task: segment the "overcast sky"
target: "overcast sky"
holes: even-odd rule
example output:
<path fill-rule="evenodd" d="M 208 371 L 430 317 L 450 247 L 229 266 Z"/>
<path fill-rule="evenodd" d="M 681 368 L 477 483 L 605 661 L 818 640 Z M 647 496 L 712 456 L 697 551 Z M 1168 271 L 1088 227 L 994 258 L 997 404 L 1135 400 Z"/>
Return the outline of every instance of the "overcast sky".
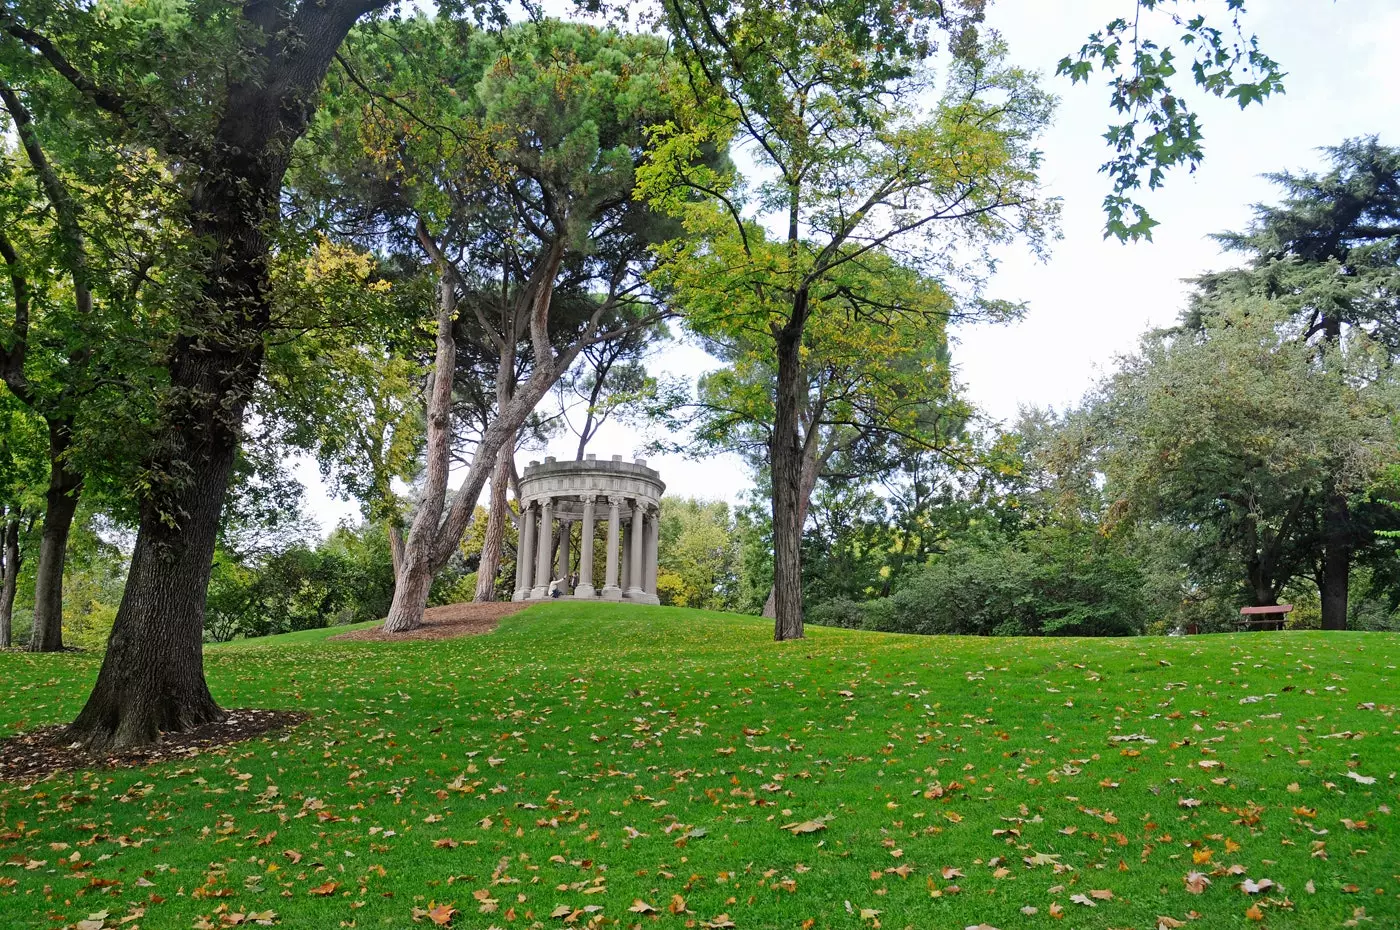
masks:
<path fill-rule="evenodd" d="M 1400 6 L 1393 0 L 1251 0 L 1248 24 L 1259 35 L 1261 47 L 1287 70 L 1286 95 L 1242 111 L 1227 101 L 1201 101 L 1207 159 L 1195 173 L 1170 175 L 1166 190 L 1145 199 L 1158 225 L 1152 242 L 1126 245 L 1102 239 L 1105 178 L 1097 172 L 1107 153 L 1102 135 L 1110 118 L 1105 90 L 1097 83 L 1074 85 L 1052 76 L 1056 61 L 1082 44 L 1085 35 L 1132 8 L 1131 0 L 1076 0 L 1072 3 L 1000 0 L 991 5 L 988 22 L 1006 37 L 1012 62 L 1041 70 L 1060 103 L 1053 126 L 1043 139 L 1045 191 L 1063 199 L 1062 237 L 1044 263 L 1009 250 L 989 288 L 993 296 L 1029 302 L 1027 317 L 1012 326 L 962 328 L 956 332 L 953 358 L 969 398 L 995 419 L 1009 420 L 1022 405 L 1071 406 L 1148 328 L 1172 322 L 1182 304 L 1186 278 L 1232 263 L 1208 237 L 1210 233 L 1243 228 L 1249 221 L 1251 204 L 1275 198 L 1262 173 L 1284 169 L 1317 169 L 1323 165 L 1317 148 L 1359 135 L 1379 134 L 1384 144 L 1400 145 Z M 669 456 L 650 459 L 674 494 L 736 500 L 751 483 L 740 463 L 723 457 L 694 461 Z M 356 504 L 328 499 L 312 463 L 302 461 L 295 472 L 307 486 L 307 505 L 325 532 L 358 513 Z M 609 424 L 588 447 L 600 456 L 632 455 L 646 444 L 646 436 Z M 682 345 L 670 348 L 654 360 L 655 367 L 691 377 L 713 365 L 702 352 Z M 544 454 L 572 457 L 577 439 L 563 435 L 546 453 L 522 453 L 520 464 Z"/>

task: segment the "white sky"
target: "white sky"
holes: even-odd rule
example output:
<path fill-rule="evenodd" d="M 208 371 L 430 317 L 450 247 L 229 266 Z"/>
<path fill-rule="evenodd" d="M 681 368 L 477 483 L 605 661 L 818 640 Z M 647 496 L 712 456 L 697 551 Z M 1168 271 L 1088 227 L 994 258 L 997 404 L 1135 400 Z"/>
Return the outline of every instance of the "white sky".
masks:
<path fill-rule="evenodd" d="M 1101 137 L 1111 116 L 1101 84 L 1073 86 L 1052 76 L 1057 60 L 1079 47 L 1086 35 L 1131 9 L 1131 0 L 1076 0 L 1072 3 L 999 0 L 991 5 L 988 22 L 1008 40 L 1012 62 L 1040 70 L 1061 101 L 1053 126 L 1043 139 L 1045 192 L 1063 198 L 1062 237 L 1044 264 L 1010 250 L 988 289 L 993 296 L 1030 302 L 1026 319 L 1010 326 L 964 328 L 956 332 L 953 357 L 970 399 L 995 419 L 1010 420 L 1022 404 L 1063 407 L 1074 403 L 1147 328 L 1172 322 L 1183 302 L 1186 278 L 1232 263 L 1207 237 L 1210 233 L 1241 228 L 1249 221 L 1251 204 L 1276 197 L 1261 173 L 1285 169 L 1318 169 L 1322 164 L 1317 148 L 1359 135 L 1378 133 L 1385 144 L 1400 145 L 1400 10 L 1394 0 L 1252 0 L 1247 26 L 1259 34 L 1261 47 L 1285 68 L 1287 94 L 1241 112 L 1232 102 L 1196 100 L 1204 125 L 1206 159 L 1195 175 L 1170 175 L 1165 190 L 1145 200 L 1158 225 L 1153 242 L 1128 245 L 1103 240 L 1101 202 L 1108 185 L 1097 169 L 1108 153 Z M 696 462 L 677 456 L 650 457 L 674 493 L 735 501 L 750 484 L 748 474 L 738 461 L 723 456 Z M 356 504 L 329 499 L 312 462 L 300 461 L 294 471 L 307 487 L 307 506 L 325 531 L 357 512 Z M 610 423 L 589 446 L 601 458 L 640 451 L 647 437 Z M 656 368 L 691 377 L 715 364 L 697 349 L 674 345 L 653 362 Z M 520 464 L 547 453 L 572 458 L 577 439 L 565 434 L 546 453 L 522 454 Z"/>

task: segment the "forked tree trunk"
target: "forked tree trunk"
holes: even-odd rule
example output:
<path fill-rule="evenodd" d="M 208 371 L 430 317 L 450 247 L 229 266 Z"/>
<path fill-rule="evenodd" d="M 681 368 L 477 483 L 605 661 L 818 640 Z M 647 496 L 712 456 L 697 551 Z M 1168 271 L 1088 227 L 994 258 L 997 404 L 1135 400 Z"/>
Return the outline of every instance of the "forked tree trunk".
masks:
<path fill-rule="evenodd" d="M 9 648 L 12 644 L 12 629 L 13 609 L 21 560 L 19 545 L 20 527 L 20 515 L 19 508 L 14 508 L 9 514 L 3 529 L 3 566 L 0 570 L 0 648 Z"/>
<path fill-rule="evenodd" d="M 477 583 L 474 600 L 478 602 L 495 601 L 496 579 L 500 568 L 506 525 L 509 518 L 507 496 L 511 460 L 514 450 L 508 445 L 498 452 L 496 468 L 491 477 L 491 492 L 488 519 L 478 570 Z"/>
<path fill-rule="evenodd" d="M 62 625 L 62 595 L 67 545 L 82 486 L 82 476 L 67 467 L 67 453 L 71 445 L 71 423 L 56 419 L 49 421 L 50 475 L 36 568 L 33 622 L 29 650 L 33 652 L 54 652 L 63 650 Z"/>
<path fill-rule="evenodd" d="M 430 417 L 428 448 L 431 495 L 426 487 L 404 548 L 403 564 L 396 580 L 394 599 L 384 629 L 388 632 L 406 632 L 421 626 L 433 575 L 448 563 L 467 527 L 490 474 L 495 471 L 501 449 L 512 448 L 516 436 L 536 406 L 569 367 L 584 344 L 581 340 L 556 357 L 548 343 L 548 319 L 555 278 L 563 255 L 563 239 L 554 242 L 533 277 L 538 280 L 531 299 L 530 333 L 535 347 L 535 366 L 528 380 L 513 392 L 484 430 L 463 483 L 447 504 L 445 488 L 448 433 L 434 434 Z M 420 240 L 441 265 L 440 251 L 421 227 Z M 442 458 L 442 486 L 432 481 L 434 456 Z M 600 311 L 596 311 L 585 336 L 593 336 Z M 450 391 L 452 373 L 450 365 L 443 376 Z"/>
<path fill-rule="evenodd" d="M 777 375 L 774 427 L 770 443 L 774 556 L 774 639 L 780 641 L 803 637 L 803 613 L 800 542 L 801 526 L 799 520 L 802 461 L 799 432 L 799 393 L 801 385 L 800 347 L 802 326 L 790 323 L 776 335 Z M 805 323 L 805 294 L 801 294 L 796 316 Z"/>
<path fill-rule="evenodd" d="M 1328 496 L 1324 506 L 1324 549 L 1320 588 L 1321 602 L 1321 626 L 1327 630 L 1346 630 L 1348 625 L 1348 591 L 1352 546 L 1349 529 L 1350 518 L 1348 500 L 1344 493 L 1332 491 Z"/>

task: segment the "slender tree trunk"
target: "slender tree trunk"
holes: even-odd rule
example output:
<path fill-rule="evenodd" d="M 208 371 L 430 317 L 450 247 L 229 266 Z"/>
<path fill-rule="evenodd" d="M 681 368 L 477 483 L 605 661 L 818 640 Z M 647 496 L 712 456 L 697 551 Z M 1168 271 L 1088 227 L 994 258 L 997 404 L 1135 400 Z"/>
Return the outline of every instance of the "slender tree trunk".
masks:
<path fill-rule="evenodd" d="M 510 458 L 514 451 L 512 447 L 506 446 L 501 449 L 497 457 L 497 464 L 491 478 L 491 492 L 487 526 L 479 565 L 475 601 L 480 602 L 494 601 L 496 580 L 501 562 L 506 524 L 509 518 L 507 502 L 507 492 L 509 480 Z"/>
<path fill-rule="evenodd" d="M 827 456 L 818 456 L 818 446 L 816 438 L 809 437 L 804 444 L 803 451 L 801 486 L 799 494 L 797 519 L 800 533 L 805 524 L 810 508 L 811 499 L 817 479 Z M 768 619 L 776 619 L 776 586 L 772 586 L 761 615 Z M 814 424 L 811 429 L 817 429 Z"/>
<path fill-rule="evenodd" d="M 1322 628 L 1329 630 L 1346 630 L 1348 623 L 1348 593 L 1352 546 L 1349 529 L 1350 519 L 1348 500 L 1345 494 L 1334 490 L 1328 494 L 1324 507 L 1324 549 L 1320 588 L 1321 600 Z"/>
<path fill-rule="evenodd" d="M 439 269 L 436 353 L 428 401 L 426 446 L 427 452 L 426 478 L 418 512 L 403 547 L 400 569 L 396 575 L 395 593 L 383 630 L 393 633 L 410 631 L 421 625 L 423 609 L 419 604 L 426 606 L 434 571 L 431 557 L 443 511 L 450 467 L 450 425 L 452 386 L 455 370 L 456 346 L 452 331 L 456 310 L 455 284 L 446 267 Z"/>
<path fill-rule="evenodd" d="M 800 349 L 802 326 L 790 323 L 776 335 L 777 377 L 774 428 L 770 444 L 774 554 L 774 638 L 779 641 L 803 637 L 800 506 L 802 459 L 799 432 L 799 415 L 801 380 Z M 805 294 L 798 297 L 800 318 L 805 323 Z"/>
<path fill-rule="evenodd" d="M 36 568 L 33 623 L 29 648 L 31 652 L 54 652 L 63 650 L 62 627 L 62 595 L 67 543 L 81 494 L 82 476 L 67 467 L 67 453 L 71 445 L 71 422 L 55 419 L 48 422 L 50 446 L 50 475 Z"/>
<path fill-rule="evenodd" d="M 3 569 L 0 573 L 0 648 L 9 648 L 12 644 L 12 628 L 13 608 L 17 587 L 18 572 L 21 566 L 21 556 L 19 547 L 20 525 L 20 511 L 17 506 L 9 512 L 3 531 Z"/>
<path fill-rule="evenodd" d="M 430 497 L 425 491 L 406 544 L 403 568 L 396 582 L 395 594 L 385 631 L 402 633 L 421 625 L 433 574 L 448 562 L 458 545 L 502 449 L 510 446 L 531 412 L 573 362 L 584 343 L 580 341 L 556 357 L 548 342 L 548 319 L 554 284 L 564 249 L 563 240 L 556 240 L 534 276 L 537 283 L 532 297 L 530 331 L 535 350 L 534 369 L 526 382 L 515 390 L 483 432 L 463 484 L 446 503 L 444 487 Z M 446 461 L 448 435 L 441 434 L 437 448 L 432 444 L 430 423 L 429 456 L 440 454 Z M 437 247 L 420 228 L 420 237 L 431 252 L 437 253 Z M 415 556 L 415 535 L 421 547 Z M 590 327 L 596 326 L 597 312 Z"/>

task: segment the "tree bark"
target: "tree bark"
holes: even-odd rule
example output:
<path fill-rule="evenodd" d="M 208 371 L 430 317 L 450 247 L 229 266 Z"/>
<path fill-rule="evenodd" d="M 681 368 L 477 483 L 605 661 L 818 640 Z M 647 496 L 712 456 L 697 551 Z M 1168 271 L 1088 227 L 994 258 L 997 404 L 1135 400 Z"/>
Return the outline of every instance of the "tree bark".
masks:
<path fill-rule="evenodd" d="M 67 737 L 97 751 L 157 743 L 162 732 L 181 731 L 224 718 L 205 682 L 202 659 L 204 609 L 219 520 L 239 442 L 243 414 L 260 373 L 271 314 L 268 233 L 279 217 L 279 196 L 294 142 L 306 131 L 316 95 L 334 54 L 355 21 L 384 0 L 328 0 L 289 8 L 279 4 L 247 4 L 241 7 L 250 73 L 228 86 L 213 137 L 187 153 L 185 203 L 192 241 L 200 244 L 199 291 L 177 308 L 182 326 L 165 364 L 170 374 L 145 470 L 154 483 L 141 502 L 138 532 L 127 581 L 99 676 L 85 706 L 68 729 Z"/>
<path fill-rule="evenodd" d="M 501 562 L 506 524 L 509 518 L 507 502 L 507 493 L 511 460 L 514 450 L 512 446 L 505 446 L 497 453 L 497 464 L 491 478 L 491 492 L 487 526 L 478 568 L 477 583 L 474 600 L 478 602 L 495 601 L 495 585 Z"/>
<path fill-rule="evenodd" d="M 12 628 L 13 608 L 17 587 L 18 572 L 21 566 L 21 556 L 19 547 L 20 525 L 20 510 L 16 507 L 9 512 L 3 531 L 3 569 L 0 573 L 0 648 L 9 648 L 12 644 Z"/>
<path fill-rule="evenodd" d="M 564 352 L 555 356 L 548 339 L 549 311 L 556 277 L 565 247 L 561 238 L 551 246 L 534 276 L 530 300 L 530 333 L 534 348 L 535 366 L 529 378 L 511 394 L 482 433 L 466 477 L 448 504 L 445 500 L 445 487 L 430 500 L 426 493 L 416 513 L 405 550 L 403 568 L 396 580 L 394 601 L 384 629 L 389 632 L 405 632 L 421 625 L 433 574 L 446 565 L 460 542 L 490 473 L 494 471 L 502 449 L 510 446 L 531 412 L 573 362 L 587 340 L 594 336 L 601 310 L 596 311 L 583 336 Z M 441 435 L 437 451 L 429 439 L 429 456 L 440 453 L 446 461 L 448 435 Z M 420 227 L 420 237 L 426 249 L 440 262 L 438 247 Z M 412 554 L 414 536 L 418 533 L 429 557 L 415 559 Z M 447 372 L 449 388 L 452 371 Z"/>
<path fill-rule="evenodd" d="M 68 468 L 67 453 L 71 445 L 71 421 L 52 419 L 48 421 L 50 463 L 50 473 L 36 569 L 33 623 L 29 648 L 30 652 L 54 652 L 63 650 L 62 625 L 62 596 L 67 544 L 82 488 L 82 475 Z"/>
<path fill-rule="evenodd" d="M 201 351 L 186 343 L 172 368 L 172 383 L 187 387 L 166 414 L 173 428 L 163 435 L 153 460 L 165 476 L 179 476 L 142 503 L 138 534 L 123 595 L 98 679 L 81 713 L 68 728 L 68 737 L 98 751 L 159 743 L 161 733 L 184 731 L 224 717 L 205 683 L 202 659 L 204 608 L 220 516 L 238 444 L 239 424 L 254 378 L 249 376 L 252 352 L 208 347 Z"/>
<path fill-rule="evenodd" d="M 793 319 L 776 334 L 777 370 L 774 428 L 770 441 L 774 554 L 774 639 L 780 641 L 803 637 L 803 605 L 802 601 L 800 497 L 802 462 L 799 431 L 801 372 L 800 352 L 801 336 L 806 317 L 806 295 L 804 291 L 797 296 Z"/>
<path fill-rule="evenodd" d="M 820 473 L 830 453 L 819 454 L 818 437 L 812 436 L 810 432 L 803 440 L 803 455 L 797 519 L 800 534 L 810 510 L 811 497 Z M 762 616 L 768 619 L 776 619 L 776 585 L 770 587 L 770 592 L 763 609 Z M 818 428 L 816 424 L 810 424 L 809 431 L 814 431 Z"/>
<path fill-rule="evenodd" d="M 422 608 L 415 608 L 420 602 L 425 608 L 431 586 L 433 573 L 432 556 L 438 527 L 442 517 L 450 468 L 450 426 L 452 387 L 455 370 L 456 344 L 452 333 L 456 310 L 456 284 L 446 268 L 439 268 L 436 353 L 428 401 L 426 447 L 426 475 L 418 512 L 403 547 L 393 600 L 384 628 L 387 633 L 405 632 L 417 628 L 422 623 Z"/>
<path fill-rule="evenodd" d="M 1349 505 L 1345 493 L 1334 490 L 1328 494 L 1324 507 L 1323 519 L 1324 547 L 1320 587 L 1322 628 L 1328 630 L 1346 630 L 1348 625 L 1348 594 L 1352 547 L 1349 529 L 1350 521 Z"/>

